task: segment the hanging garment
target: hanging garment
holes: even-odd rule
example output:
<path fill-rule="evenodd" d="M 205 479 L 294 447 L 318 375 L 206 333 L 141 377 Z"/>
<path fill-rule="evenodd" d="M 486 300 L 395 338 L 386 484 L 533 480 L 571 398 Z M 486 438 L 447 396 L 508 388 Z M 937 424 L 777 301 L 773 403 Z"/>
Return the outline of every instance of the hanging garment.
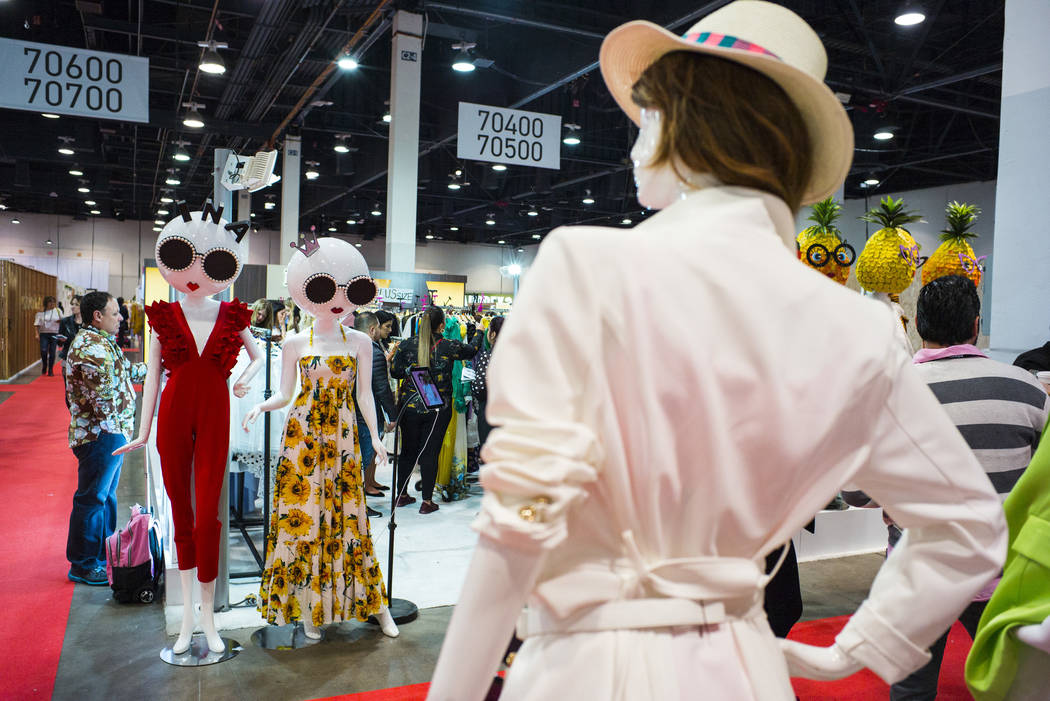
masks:
<path fill-rule="evenodd" d="M 307 355 L 299 360 L 301 388 L 288 415 L 276 472 L 276 481 L 268 538 L 268 556 L 261 583 L 259 610 L 270 624 L 281 625 L 307 619 L 315 626 L 352 619 L 364 621 L 381 610 L 384 603 L 382 577 L 371 539 L 362 481 L 361 456 L 355 411 L 356 358 L 349 356 L 327 356 Z"/>
<path fill-rule="evenodd" d="M 231 394 L 230 448 L 231 458 L 231 472 L 248 472 L 263 481 L 265 468 L 264 460 L 265 428 L 263 417 L 249 425 L 247 432 L 243 427 L 243 420 L 253 407 L 266 400 L 265 359 L 262 371 L 253 381 L 244 397 L 238 398 Z M 270 412 L 270 460 L 271 482 L 280 451 L 280 432 L 285 423 L 288 411 L 286 407 Z M 270 390 L 275 391 L 279 388 L 282 357 L 280 341 L 270 341 Z M 251 360 L 246 351 L 242 349 L 231 374 L 236 375 L 246 369 Z M 258 339 L 260 349 L 266 352 L 265 329 L 251 327 L 252 334 Z"/>
<path fill-rule="evenodd" d="M 161 362 L 168 375 L 160 399 L 157 423 L 157 443 L 165 489 L 171 501 L 174 526 L 174 541 L 181 571 L 196 567 L 199 581 L 210 582 L 217 576 L 220 523 L 218 518 L 219 498 L 227 466 L 230 408 L 227 380 L 242 343 L 240 332 L 247 327 L 251 313 L 246 305 L 235 299 L 231 302 L 222 302 L 211 333 L 202 352 L 198 353 L 196 342 L 179 303 L 155 302 L 146 309 L 146 315 L 161 344 Z"/>

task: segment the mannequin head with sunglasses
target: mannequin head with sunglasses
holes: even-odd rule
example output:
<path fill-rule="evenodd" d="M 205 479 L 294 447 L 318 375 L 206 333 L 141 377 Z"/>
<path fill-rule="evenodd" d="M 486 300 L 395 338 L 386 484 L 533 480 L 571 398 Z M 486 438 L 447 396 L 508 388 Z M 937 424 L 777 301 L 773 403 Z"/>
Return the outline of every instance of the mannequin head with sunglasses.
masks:
<path fill-rule="evenodd" d="M 355 247 L 340 239 L 326 237 L 317 240 L 317 249 L 308 255 L 298 249 L 287 266 L 287 283 L 290 293 L 296 304 L 318 320 L 339 320 L 358 308 L 369 303 L 376 297 L 376 284 L 371 278 L 364 258 Z"/>
<path fill-rule="evenodd" d="M 166 281 L 177 290 L 191 297 L 208 297 L 226 290 L 238 277 L 247 253 L 245 244 L 239 241 L 236 233 L 227 228 L 227 221 L 206 206 L 205 211 L 189 212 L 183 203 L 180 213 L 164 227 L 157 239 L 155 254 L 159 270 Z"/>

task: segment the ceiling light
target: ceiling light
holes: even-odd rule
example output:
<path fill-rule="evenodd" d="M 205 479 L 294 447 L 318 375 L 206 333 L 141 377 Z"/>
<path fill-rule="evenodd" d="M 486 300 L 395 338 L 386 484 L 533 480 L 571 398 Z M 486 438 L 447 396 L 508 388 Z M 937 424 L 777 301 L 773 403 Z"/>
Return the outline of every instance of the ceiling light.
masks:
<path fill-rule="evenodd" d="M 346 222 L 346 224 L 351 225 L 356 225 L 357 223 L 357 221 L 353 219 L 347 219 Z"/>
<path fill-rule="evenodd" d="M 68 171 L 69 174 L 75 176 L 83 176 L 84 172 L 77 168 L 73 168 Z"/>
<path fill-rule="evenodd" d="M 154 221 L 154 224 L 159 225 L 164 225 L 165 223 L 163 220 L 159 219 L 158 219 Z"/>
<path fill-rule="evenodd" d="M 173 174 L 166 177 L 165 184 L 173 186 L 181 185 L 181 180 Z M 162 202 L 164 201 L 162 197 Z"/>
<path fill-rule="evenodd" d="M 457 226 L 451 226 L 449 230 L 453 232 L 459 231 L 459 227 Z"/>
<path fill-rule="evenodd" d="M 507 242 L 504 240 L 499 240 L 498 243 L 499 245 L 503 245 Z"/>
<path fill-rule="evenodd" d="M 425 239 L 429 240 L 433 240 L 434 238 L 435 237 L 431 234 L 427 234 L 425 237 Z"/>
<path fill-rule="evenodd" d="M 275 208 L 275 202 L 271 201 L 268 201 L 264 203 L 264 209 L 269 210 L 271 210 Z"/>
<path fill-rule="evenodd" d="M 52 246 L 54 245 L 52 240 L 49 238 L 45 240 L 44 244 L 48 246 Z"/>
<path fill-rule="evenodd" d="M 174 202 L 173 198 L 167 195 L 165 195 L 161 197 L 159 201 L 162 203 L 169 204 Z"/>
<path fill-rule="evenodd" d="M 539 212 L 533 208 L 531 208 L 526 212 L 527 216 L 534 217 L 539 215 Z"/>
<path fill-rule="evenodd" d="M 564 125 L 563 143 L 567 145 L 574 146 L 582 143 L 576 132 L 582 129 L 578 124 L 568 123 Z"/>
<path fill-rule="evenodd" d="M 340 69 L 349 71 L 357 69 L 359 65 L 358 61 L 348 53 L 343 52 L 336 62 L 337 65 Z"/>
<path fill-rule="evenodd" d="M 377 217 L 382 216 L 382 212 L 379 208 L 378 206 L 370 212 L 372 215 Z"/>
<path fill-rule="evenodd" d="M 514 263 L 507 266 L 507 273 L 511 276 L 517 276 L 521 274 L 522 268 L 520 264 Z"/>
<path fill-rule="evenodd" d="M 101 211 L 97 209 L 91 209 L 90 212 L 90 214 L 95 215 L 100 215 L 101 213 Z"/>
<path fill-rule="evenodd" d="M 503 164 L 495 164 L 492 166 L 492 170 L 500 172 L 505 171 L 507 170 L 507 166 Z"/>
<path fill-rule="evenodd" d="M 354 245 L 357 247 L 360 248 L 362 247 L 362 244 L 360 243 L 358 243 Z"/>
<path fill-rule="evenodd" d="M 629 218 L 624 218 L 621 220 L 621 224 L 625 225 L 629 225 L 632 224 L 632 220 Z"/>
<path fill-rule="evenodd" d="M 334 226 L 327 227 L 329 232 L 336 232 L 337 230 L 338 229 Z"/>
<path fill-rule="evenodd" d="M 389 111 L 388 111 L 383 114 L 381 119 L 385 123 L 391 123 L 392 119 L 392 117 Z"/>
<path fill-rule="evenodd" d="M 0 203 L 0 211 L 6 211 L 7 209 L 8 208 L 6 204 L 2 203 Z"/>
<path fill-rule="evenodd" d="M 587 205 L 592 205 L 595 203 L 595 199 L 591 195 L 590 190 L 587 190 L 585 196 L 581 199 L 582 204 Z"/>
<path fill-rule="evenodd" d="M 44 118 L 53 119 L 59 119 L 59 115 L 51 113 L 41 113 L 41 114 Z"/>
<path fill-rule="evenodd" d="M 164 216 L 169 215 L 169 210 L 165 209 L 160 209 L 156 212 L 158 216 Z"/>
<path fill-rule="evenodd" d="M 862 184 L 869 187 L 878 185 L 880 182 L 880 180 L 873 178 L 869 178 L 864 180 Z"/>
<path fill-rule="evenodd" d="M 312 161 L 307 161 L 307 169 L 304 174 L 307 180 L 314 180 L 318 178 L 320 174 L 318 170 L 317 171 L 318 162 Z"/>
<path fill-rule="evenodd" d="M 919 10 L 919 8 L 906 6 L 895 18 L 895 23 L 900 26 L 913 26 L 922 23 L 926 18 L 924 13 Z"/>
<path fill-rule="evenodd" d="M 538 240 L 542 238 L 543 237 L 539 234 L 535 234 L 531 237 L 535 240 Z"/>
<path fill-rule="evenodd" d="M 333 150 L 337 153 L 344 154 L 350 152 L 349 140 L 349 136 L 340 135 L 333 146 Z"/>
<path fill-rule="evenodd" d="M 474 58 L 470 56 L 469 50 L 475 47 L 476 43 L 466 42 L 460 42 L 452 45 L 452 50 L 459 50 L 454 59 L 452 65 L 452 69 L 457 72 L 466 73 L 474 71 L 476 67 L 475 65 Z"/>
<path fill-rule="evenodd" d="M 91 189 L 85 186 L 81 186 L 77 188 L 77 192 L 84 194 L 90 193 Z"/>
<path fill-rule="evenodd" d="M 94 206 L 98 203 L 96 201 L 88 199 L 89 200 L 85 200 L 84 204 L 88 206 Z"/>
<path fill-rule="evenodd" d="M 882 141 L 889 140 L 894 138 L 893 132 L 888 130 L 889 129 L 881 128 L 872 135 L 874 139 Z"/>
<path fill-rule="evenodd" d="M 21 220 L 17 218 L 14 218 L 10 220 L 12 224 L 21 224 Z"/>
<path fill-rule="evenodd" d="M 75 151 L 67 145 L 64 145 L 58 148 L 58 153 L 62 155 L 74 155 Z"/>
<path fill-rule="evenodd" d="M 250 218 L 254 218 L 257 216 L 255 212 L 252 212 L 249 214 Z"/>
<path fill-rule="evenodd" d="M 163 228 L 159 226 L 155 226 L 151 229 L 155 232 L 160 232 L 164 229 Z"/>
<path fill-rule="evenodd" d="M 181 144 L 183 142 L 176 142 L 180 144 L 172 156 L 173 160 L 180 162 L 186 162 L 191 160 L 191 156 L 184 148 Z"/>
<path fill-rule="evenodd" d="M 193 102 L 187 102 L 181 104 L 190 110 L 183 119 L 184 126 L 195 129 L 203 128 L 206 125 L 199 111 L 199 110 L 204 109 L 205 105 Z"/>
<path fill-rule="evenodd" d="M 461 189 L 461 185 L 457 182 L 454 179 L 447 184 L 448 189 L 453 190 L 457 190 Z"/>
<path fill-rule="evenodd" d="M 198 42 L 198 46 L 208 49 L 204 53 L 199 65 L 199 69 L 204 72 L 215 75 L 219 75 L 225 73 L 226 69 L 223 59 L 218 53 L 216 49 L 229 47 L 226 43 L 213 41 L 207 41 L 205 42 Z"/>
<path fill-rule="evenodd" d="M 485 222 L 486 225 L 493 226 L 496 224 L 496 221 L 490 217 Z"/>

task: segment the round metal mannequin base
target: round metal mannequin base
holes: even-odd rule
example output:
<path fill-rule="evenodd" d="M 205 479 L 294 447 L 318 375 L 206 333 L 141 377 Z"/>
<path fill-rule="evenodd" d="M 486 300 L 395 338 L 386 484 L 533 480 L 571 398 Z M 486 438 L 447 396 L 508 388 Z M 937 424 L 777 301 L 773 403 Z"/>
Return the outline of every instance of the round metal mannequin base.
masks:
<path fill-rule="evenodd" d="M 191 667 L 205 666 L 224 662 L 235 657 L 244 649 L 237 641 L 226 637 L 222 638 L 226 646 L 223 652 L 217 653 L 210 651 L 205 635 L 196 635 L 192 638 L 190 647 L 185 653 L 175 654 L 171 646 L 167 646 L 160 652 L 159 656 L 165 663 L 176 666 Z"/>
<path fill-rule="evenodd" d="M 413 602 L 398 598 L 391 598 L 388 608 L 395 623 L 400 625 L 414 621 L 418 616 L 419 611 L 417 606 Z M 375 625 L 379 625 L 379 621 L 373 616 L 369 616 L 368 623 Z"/>
<path fill-rule="evenodd" d="M 300 623 L 277 626 L 266 626 L 255 631 L 251 636 L 252 643 L 260 648 L 274 650 L 287 650 L 303 648 L 318 644 L 324 640 L 325 630 L 321 629 L 321 638 L 315 639 L 306 636 L 304 628 Z"/>

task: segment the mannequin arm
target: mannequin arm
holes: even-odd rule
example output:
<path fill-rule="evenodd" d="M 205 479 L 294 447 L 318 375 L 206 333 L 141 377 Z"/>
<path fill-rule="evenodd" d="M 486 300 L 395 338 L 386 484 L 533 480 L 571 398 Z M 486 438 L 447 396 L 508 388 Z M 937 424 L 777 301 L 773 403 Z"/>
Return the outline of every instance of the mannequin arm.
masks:
<path fill-rule="evenodd" d="M 779 639 L 778 641 L 787 661 L 790 676 L 825 681 L 840 679 L 860 671 L 864 667 L 848 655 L 836 644 L 826 647 L 811 646 L 786 639 Z"/>
<path fill-rule="evenodd" d="M 263 364 L 264 357 L 257 342 L 250 332 L 248 328 L 241 330 L 240 337 L 251 361 L 234 384 L 233 391 L 234 395 L 239 398 L 245 396 L 252 380 L 261 368 Z"/>
<path fill-rule="evenodd" d="M 149 357 L 146 364 L 146 374 L 143 387 L 140 426 L 138 435 L 135 439 L 114 451 L 112 455 L 120 455 L 142 447 L 147 443 L 150 435 L 160 384 L 160 375 L 162 371 L 161 352 L 162 348 L 161 343 L 156 333 L 151 331 Z"/>
<path fill-rule="evenodd" d="M 301 357 L 302 341 L 301 336 L 293 336 L 287 340 L 282 349 L 282 359 L 280 387 L 270 398 L 252 408 L 245 417 L 242 426 L 247 431 L 249 425 L 255 421 L 261 413 L 282 408 L 291 401 L 294 393 L 297 376 L 297 365 Z"/>
<path fill-rule="evenodd" d="M 1040 624 L 1022 626 L 1015 631 L 1016 638 L 1022 642 L 1028 645 L 1044 652 L 1050 654 L 1050 617 L 1048 617 Z"/>
<path fill-rule="evenodd" d="M 452 617 L 427 697 L 428 701 L 476 701 L 484 698 L 498 669 L 501 659 L 513 632 L 517 617 L 535 583 L 542 564 L 542 550 L 524 550 L 502 546 L 483 534 L 474 552 L 464 585 Z"/>
<path fill-rule="evenodd" d="M 377 414 L 372 389 L 372 347 L 371 340 L 363 334 L 354 332 L 353 336 L 357 361 L 356 395 L 358 407 L 364 419 L 369 431 L 371 441 L 376 454 L 377 464 L 387 462 L 387 455 L 378 431 L 377 422 Z"/>

